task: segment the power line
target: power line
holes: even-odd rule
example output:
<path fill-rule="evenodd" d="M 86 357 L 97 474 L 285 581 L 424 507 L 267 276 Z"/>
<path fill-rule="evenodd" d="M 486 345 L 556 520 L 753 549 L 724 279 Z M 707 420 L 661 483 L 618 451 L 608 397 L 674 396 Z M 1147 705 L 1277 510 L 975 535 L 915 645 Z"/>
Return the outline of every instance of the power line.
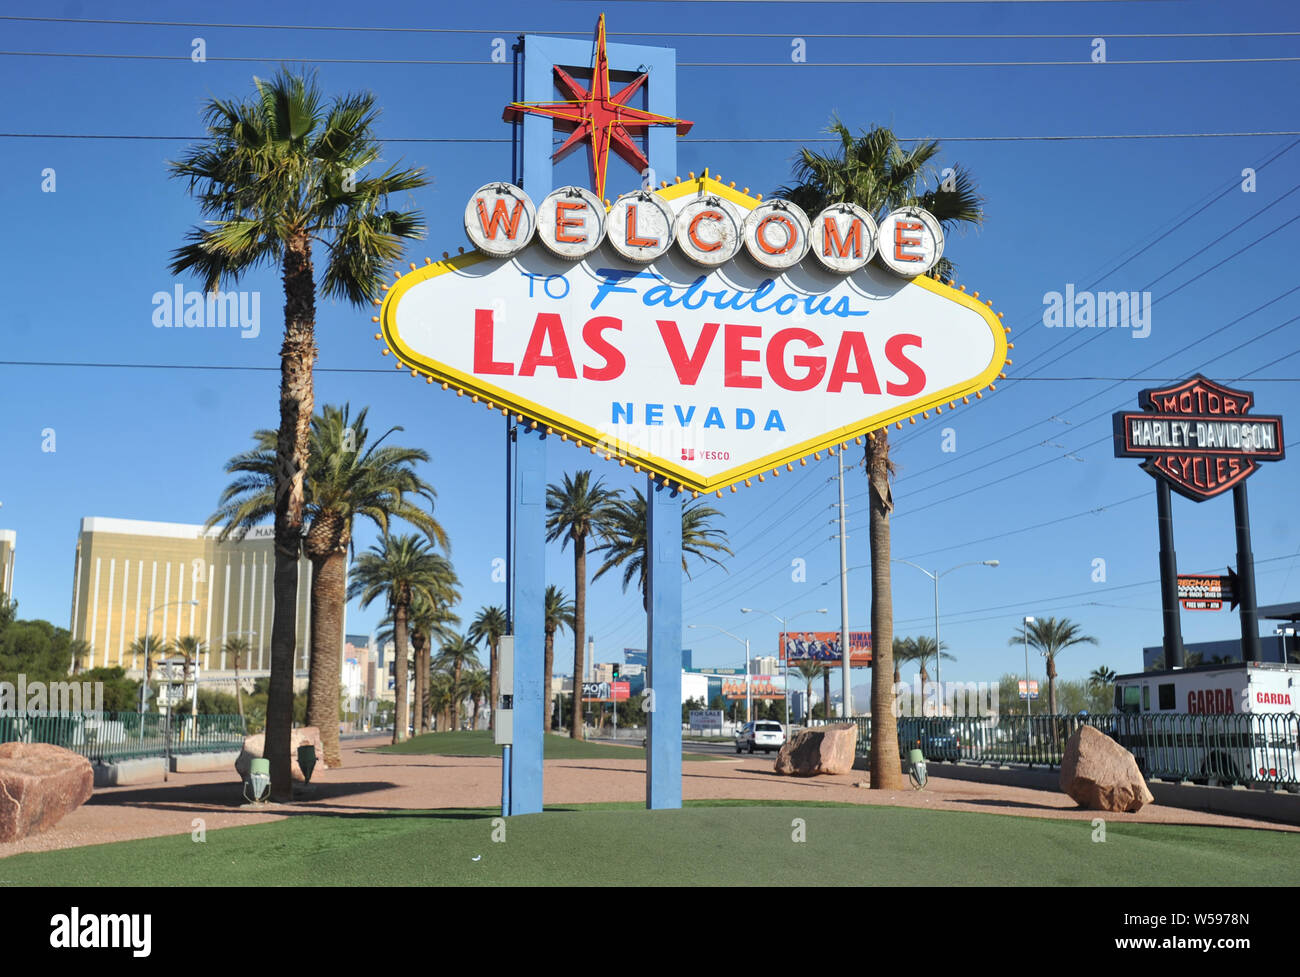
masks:
<path fill-rule="evenodd" d="M 1097 64 L 1090 59 L 1076 60 L 966 61 L 883 61 L 873 62 L 853 61 L 833 62 L 811 61 L 678 61 L 677 68 L 747 68 L 751 67 L 806 68 L 1031 67 L 1088 66 L 1095 69 Z M 422 66 L 511 66 L 513 62 L 475 59 L 328 58 L 233 56 L 204 56 L 204 63 L 260 63 L 395 65 Z M 0 51 L 0 56 L 12 57 L 59 58 L 99 60 L 176 62 L 195 63 L 190 54 L 169 55 L 155 54 L 39 51 Z M 1300 61 L 1300 55 L 1279 57 L 1225 58 L 1109 59 L 1103 63 L 1107 66 L 1237 64 L 1256 63 L 1287 63 Z"/>
<path fill-rule="evenodd" d="M 906 143 L 932 140 L 955 143 L 1126 141 L 1133 140 L 1224 139 L 1300 136 L 1300 130 L 1145 133 L 1004 135 L 959 136 L 899 136 L 898 141 Z M 58 133 L 0 132 L 0 137 L 9 139 L 200 142 L 209 137 L 202 135 L 160 135 L 104 133 Z M 681 143 L 716 144 L 802 144 L 839 142 L 835 137 L 820 135 L 809 137 L 683 137 L 677 140 Z M 511 137 L 457 137 L 381 137 L 381 142 L 401 144 L 511 143 Z"/>
<path fill-rule="evenodd" d="M 591 29 L 569 30 L 512 28 L 508 29 L 263 24 L 140 20 L 93 18 L 71 18 L 0 15 L 0 20 L 33 23 L 59 23 L 131 26 L 338 32 L 461 35 L 501 35 L 540 34 L 574 36 L 591 36 Z M 834 39 L 1089 39 L 1100 35 L 1108 39 L 1147 39 L 1239 38 L 1300 36 L 1300 32 L 1280 32 L 1151 32 L 1129 33 L 1022 33 L 1014 34 L 992 33 L 977 34 L 965 33 L 798 33 L 803 38 Z M 710 32 L 608 31 L 607 37 L 789 38 L 791 32 Z"/>

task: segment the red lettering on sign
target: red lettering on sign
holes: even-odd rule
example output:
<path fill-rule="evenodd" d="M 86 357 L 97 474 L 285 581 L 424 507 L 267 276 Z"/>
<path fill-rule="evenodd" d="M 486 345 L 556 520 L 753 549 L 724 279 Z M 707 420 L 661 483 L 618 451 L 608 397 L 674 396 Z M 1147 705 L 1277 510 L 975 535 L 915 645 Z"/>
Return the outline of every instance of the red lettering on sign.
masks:
<path fill-rule="evenodd" d="M 885 351 L 887 360 L 895 367 L 905 374 L 907 381 L 901 384 L 887 382 L 886 389 L 889 394 L 897 396 L 909 396 L 921 392 L 924 388 L 926 376 L 921 367 L 907 357 L 904 351 L 907 347 L 921 347 L 922 341 L 920 336 L 913 334 L 898 334 L 887 339 Z"/>
<path fill-rule="evenodd" d="M 706 252 L 714 251 L 722 246 L 721 241 L 707 242 L 700 239 L 697 232 L 699 223 L 703 220 L 724 221 L 724 215 L 715 210 L 704 210 L 697 214 L 691 221 L 688 227 L 688 236 L 692 244 L 701 251 Z"/>
<path fill-rule="evenodd" d="M 862 258 L 862 246 L 863 222 L 859 219 L 853 218 L 848 232 L 842 240 L 839 235 L 838 225 L 834 217 L 826 217 L 824 221 L 823 234 L 823 255 L 848 258 L 851 249 L 853 258 Z"/>
<path fill-rule="evenodd" d="M 641 237 L 637 232 L 637 204 L 629 204 L 626 211 L 625 234 L 625 242 L 628 246 L 649 247 L 659 246 L 660 238 L 653 238 Z"/>
<path fill-rule="evenodd" d="M 894 258 L 899 261 L 912 261 L 919 262 L 923 260 L 923 256 L 907 253 L 901 250 L 905 247 L 913 247 L 921 245 L 921 238 L 908 235 L 904 236 L 904 232 L 913 232 L 921 230 L 923 226 L 920 222 L 899 220 L 895 222 L 894 245 Z"/>
<path fill-rule="evenodd" d="M 556 313 L 538 313 L 519 370 L 519 376 L 534 376 L 538 367 L 553 367 L 559 378 L 576 379 L 577 375 L 561 318 Z M 543 355 L 543 345 L 549 345 L 551 354 Z"/>
<path fill-rule="evenodd" d="M 507 218 L 505 200 L 499 197 L 495 200 L 492 214 L 489 219 L 486 211 L 484 198 L 480 197 L 477 201 L 477 212 L 483 234 L 489 239 L 496 239 L 498 226 L 504 225 L 507 239 L 512 241 L 516 239 L 520 219 L 523 212 L 523 204 L 521 200 L 515 200 L 513 209 Z"/>
<path fill-rule="evenodd" d="M 758 326 L 741 325 L 728 323 L 725 328 L 724 345 L 724 386 L 742 388 L 762 388 L 762 377 L 744 375 L 744 363 L 760 361 L 762 354 L 756 349 L 748 349 L 742 345 L 743 341 L 750 338 L 762 338 L 762 328 Z"/>
<path fill-rule="evenodd" d="M 493 361 L 493 346 L 494 312 L 489 309 L 475 309 L 473 368 L 476 375 L 513 375 L 513 365 L 508 362 Z"/>
<path fill-rule="evenodd" d="M 587 205 L 582 202 L 557 201 L 555 211 L 555 241 L 565 243 L 583 243 L 587 241 L 587 235 L 585 229 L 585 222 L 582 218 L 570 216 L 570 212 L 587 210 Z M 582 234 L 574 234 L 569 232 L 568 228 L 582 228 Z"/>
<path fill-rule="evenodd" d="M 677 323 L 670 320 L 657 320 L 657 324 L 671 362 L 677 375 L 679 382 L 685 385 L 694 385 L 697 381 L 717 333 L 720 327 L 720 323 L 705 323 L 694 350 L 691 354 L 687 354 Z"/>
<path fill-rule="evenodd" d="M 755 229 L 755 239 L 761 250 L 770 255 L 779 255 L 788 252 L 795 244 L 798 238 L 798 232 L 794 223 L 785 215 L 774 213 L 766 216 L 760 221 Z M 766 228 L 773 223 L 784 225 L 785 236 L 784 243 L 778 246 L 774 246 L 769 243 L 766 236 Z"/>
<path fill-rule="evenodd" d="M 802 342 L 810 349 L 816 349 L 824 345 L 820 337 L 813 331 L 797 327 L 780 330 L 772 338 L 767 348 L 766 361 L 768 371 L 777 386 L 792 391 L 804 391 L 812 389 L 821 381 L 826 371 L 826 357 L 803 355 L 795 355 L 792 359 L 793 366 L 806 369 L 806 373 L 800 378 L 792 377 L 785 367 L 785 353 L 788 345 L 793 342 Z"/>
<path fill-rule="evenodd" d="M 583 329 L 583 339 L 590 350 L 604 358 L 605 366 L 598 368 L 583 365 L 583 379 L 595 381 L 605 381 L 615 379 L 622 375 L 626 365 L 625 357 L 621 352 L 602 336 L 605 331 L 611 329 L 621 332 L 623 320 L 610 316 L 597 316 L 588 320 Z"/>
<path fill-rule="evenodd" d="M 842 334 L 831 371 L 827 388 L 828 392 L 840 392 L 846 382 L 858 382 L 864 393 L 877 394 L 881 392 L 864 334 L 857 332 L 846 332 Z M 851 362 L 858 369 L 850 370 Z"/>

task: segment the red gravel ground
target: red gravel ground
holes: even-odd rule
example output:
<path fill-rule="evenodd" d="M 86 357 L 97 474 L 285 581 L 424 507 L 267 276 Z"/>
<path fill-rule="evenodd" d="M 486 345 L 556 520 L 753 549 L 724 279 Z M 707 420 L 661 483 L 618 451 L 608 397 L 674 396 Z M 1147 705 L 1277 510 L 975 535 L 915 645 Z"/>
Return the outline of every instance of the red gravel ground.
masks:
<path fill-rule="evenodd" d="M 333 770 L 317 767 L 310 797 L 293 804 L 245 808 L 234 770 L 171 775 L 167 784 L 97 789 L 91 800 L 48 831 L 12 844 L 0 844 L 0 858 L 22 852 L 50 850 L 192 832 L 195 819 L 202 819 L 207 830 L 277 820 L 302 812 L 317 813 L 495 806 L 500 804 L 500 761 L 495 758 L 376 754 L 362 751 L 386 744 L 386 739 L 352 741 L 343 747 L 344 766 Z M 793 802 L 828 801 L 1088 820 L 1098 813 L 1080 809 L 1063 793 L 932 777 L 925 791 L 871 791 L 856 785 L 868 782 L 864 770 L 845 775 L 796 778 L 775 776 L 772 758 L 726 756 L 723 760 L 684 764 L 683 794 L 686 799 L 773 799 Z M 639 759 L 581 759 L 545 761 L 545 805 L 609 801 L 645 801 L 644 761 Z M 1112 821 L 1241 827 L 1285 831 L 1300 831 L 1300 827 L 1151 805 L 1136 814 L 1106 814 Z"/>

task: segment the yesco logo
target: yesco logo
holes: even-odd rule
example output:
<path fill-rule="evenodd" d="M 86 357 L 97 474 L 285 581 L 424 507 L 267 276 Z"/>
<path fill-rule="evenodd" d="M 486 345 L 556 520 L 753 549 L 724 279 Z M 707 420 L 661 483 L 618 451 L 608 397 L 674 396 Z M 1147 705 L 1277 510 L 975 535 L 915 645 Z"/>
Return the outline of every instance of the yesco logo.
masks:
<path fill-rule="evenodd" d="M 151 933 L 152 917 L 148 914 L 81 914 L 79 908 L 74 906 L 67 915 L 57 914 L 51 918 L 50 946 L 57 949 L 130 949 L 135 958 L 149 957 L 151 951 Z"/>

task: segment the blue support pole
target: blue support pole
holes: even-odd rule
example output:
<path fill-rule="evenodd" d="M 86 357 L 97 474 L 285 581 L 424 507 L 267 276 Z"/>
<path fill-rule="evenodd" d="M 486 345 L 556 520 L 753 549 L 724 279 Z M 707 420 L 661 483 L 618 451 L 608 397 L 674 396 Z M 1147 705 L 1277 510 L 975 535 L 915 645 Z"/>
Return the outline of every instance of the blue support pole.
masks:
<path fill-rule="evenodd" d="M 681 669 L 682 597 L 681 547 L 682 499 L 677 493 L 655 483 L 652 476 L 648 481 L 647 534 L 650 557 L 647 570 L 648 608 L 648 686 L 653 692 L 653 710 L 648 714 L 647 809 L 679 809 L 682 805 Z"/>
<path fill-rule="evenodd" d="M 517 436 L 515 466 L 515 542 L 513 568 L 514 586 L 513 608 L 515 643 L 514 688 L 514 738 L 510 766 L 510 809 L 512 814 L 541 813 L 543 805 L 543 711 L 545 544 L 546 445 L 545 438 L 520 425 Z"/>

